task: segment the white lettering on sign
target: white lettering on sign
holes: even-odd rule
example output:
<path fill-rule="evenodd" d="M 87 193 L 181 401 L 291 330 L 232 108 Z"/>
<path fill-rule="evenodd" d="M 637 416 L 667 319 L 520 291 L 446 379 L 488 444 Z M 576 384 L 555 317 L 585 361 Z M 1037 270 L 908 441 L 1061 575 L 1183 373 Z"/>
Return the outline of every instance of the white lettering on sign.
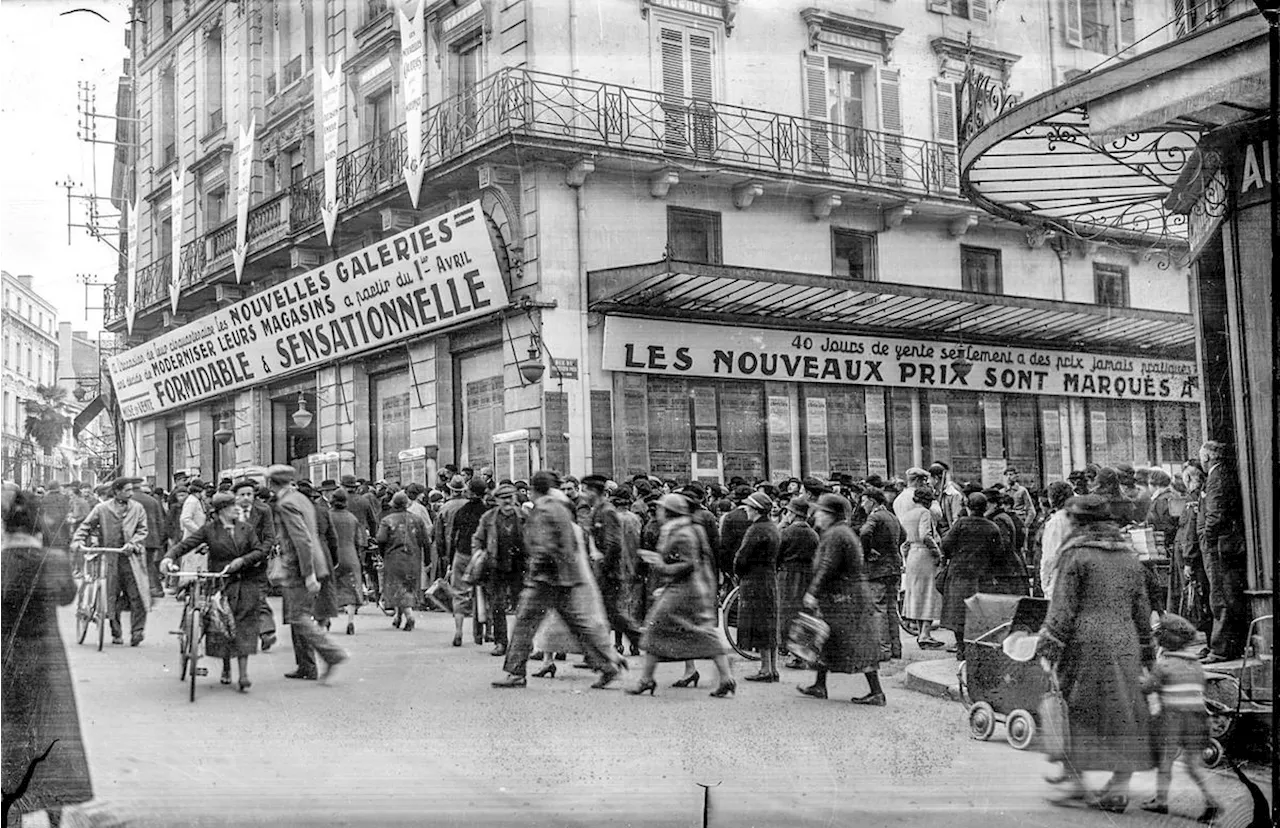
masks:
<path fill-rule="evenodd" d="M 1198 403 L 1201 399 L 1200 378 L 1194 362 L 1152 359 L 1021 348 L 967 345 L 947 342 L 719 326 L 663 320 L 646 320 L 606 316 L 603 363 L 605 370 L 711 377 L 1003 392 Z M 953 365 L 963 357 L 970 365 Z"/>
<path fill-rule="evenodd" d="M 316 367 L 325 363 L 489 314 L 506 306 L 508 301 L 479 202 L 472 203 L 269 288 L 110 359 L 108 365 L 125 420 L 133 420 Z"/>

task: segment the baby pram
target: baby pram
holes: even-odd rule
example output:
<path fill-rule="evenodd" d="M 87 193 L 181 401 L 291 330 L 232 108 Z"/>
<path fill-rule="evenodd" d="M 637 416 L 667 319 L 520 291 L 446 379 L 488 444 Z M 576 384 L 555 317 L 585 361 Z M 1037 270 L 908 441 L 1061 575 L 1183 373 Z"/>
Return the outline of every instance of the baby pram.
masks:
<path fill-rule="evenodd" d="M 1002 645 L 1012 632 L 1035 634 L 1040 629 L 1046 616 L 1049 602 L 1044 599 L 1012 595 L 978 593 L 966 599 L 965 646 L 966 659 L 960 667 L 960 688 L 962 697 L 968 705 L 967 718 L 972 739 L 986 740 L 993 734 L 997 723 L 1004 722 L 1007 742 L 1016 749 L 1025 750 L 1032 744 L 1038 728 L 1035 713 L 1043 696 L 1049 689 L 1049 679 L 1036 659 L 1018 661 L 1007 655 Z"/>

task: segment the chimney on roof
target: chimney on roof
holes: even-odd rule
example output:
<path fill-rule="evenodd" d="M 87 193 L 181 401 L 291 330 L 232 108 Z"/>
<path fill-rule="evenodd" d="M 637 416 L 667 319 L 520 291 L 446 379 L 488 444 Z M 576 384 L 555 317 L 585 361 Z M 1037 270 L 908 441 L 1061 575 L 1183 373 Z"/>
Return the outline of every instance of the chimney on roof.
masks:
<path fill-rule="evenodd" d="M 33 281 L 33 275 L 19 275 L 17 278 L 22 284 L 25 288 L 29 289 L 33 289 L 32 283 Z"/>

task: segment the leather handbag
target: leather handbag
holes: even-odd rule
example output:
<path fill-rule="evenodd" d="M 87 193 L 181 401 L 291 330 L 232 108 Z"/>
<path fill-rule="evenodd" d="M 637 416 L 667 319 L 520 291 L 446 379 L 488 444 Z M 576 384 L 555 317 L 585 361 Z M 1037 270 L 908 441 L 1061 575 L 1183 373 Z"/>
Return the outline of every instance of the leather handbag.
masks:
<path fill-rule="evenodd" d="M 268 582 L 274 586 L 282 586 L 288 578 L 288 572 L 281 554 L 277 550 L 269 556 L 267 562 L 267 576 Z"/>
<path fill-rule="evenodd" d="M 938 563 L 933 582 L 935 590 L 940 593 L 945 594 L 949 572 L 949 561 L 943 560 Z"/>
<path fill-rule="evenodd" d="M 1039 722 L 1041 749 L 1051 762 L 1065 759 L 1069 746 L 1069 709 L 1061 690 L 1055 669 L 1047 670 L 1050 689 L 1041 696 L 1037 718 Z"/>

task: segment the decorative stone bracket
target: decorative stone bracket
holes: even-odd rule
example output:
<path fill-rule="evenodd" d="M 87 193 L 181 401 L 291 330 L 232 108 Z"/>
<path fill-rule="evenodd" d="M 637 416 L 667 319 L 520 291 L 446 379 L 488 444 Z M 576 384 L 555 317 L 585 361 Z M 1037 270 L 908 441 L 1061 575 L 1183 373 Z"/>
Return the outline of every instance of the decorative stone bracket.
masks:
<path fill-rule="evenodd" d="M 957 238 L 962 237 L 967 234 L 967 231 L 978 224 L 978 217 L 974 214 L 966 214 L 950 221 L 948 225 L 949 234 L 953 237 Z"/>
<path fill-rule="evenodd" d="M 884 225 L 886 230 L 892 230 L 898 228 L 903 222 L 914 214 L 912 207 L 908 205 L 900 205 L 888 209 L 884 211 Z"/>
<path fill-rule="evenodd" d="M 832 193 L 827 193 L 815 196 L 811 200 L 811 208 L 813 216 L 819 220 L 827 218 L 831 213 L 834 208 L 841 206 L 842 200 L 840 195 Z"/>
<path fill-rule="evenodd" d="M 593 159 L 581 158 L 570 167 L 566 173 L 566 184 L 572 188 L 577 189 L 583 186 L 587 177 L 595 171 L 595 165 Z"/>
<path fill-rule="evenodd" d="M 653 173 L 650 178 L 650 194 L 655 198 L 665 199 L 667 196 L 672 185 L 678 184 L 680 179 L 678 171 L 670 168 L 664 168 Z"/>
<path fill-rule="evenodd" d="M 755 199 L 763 194 L 764 190 L 763 185 L 757 182 L 744 182 L 733 187 L 733 201 L 736 208 L 741 209 L 746 209 L 752 206 Z"/>

